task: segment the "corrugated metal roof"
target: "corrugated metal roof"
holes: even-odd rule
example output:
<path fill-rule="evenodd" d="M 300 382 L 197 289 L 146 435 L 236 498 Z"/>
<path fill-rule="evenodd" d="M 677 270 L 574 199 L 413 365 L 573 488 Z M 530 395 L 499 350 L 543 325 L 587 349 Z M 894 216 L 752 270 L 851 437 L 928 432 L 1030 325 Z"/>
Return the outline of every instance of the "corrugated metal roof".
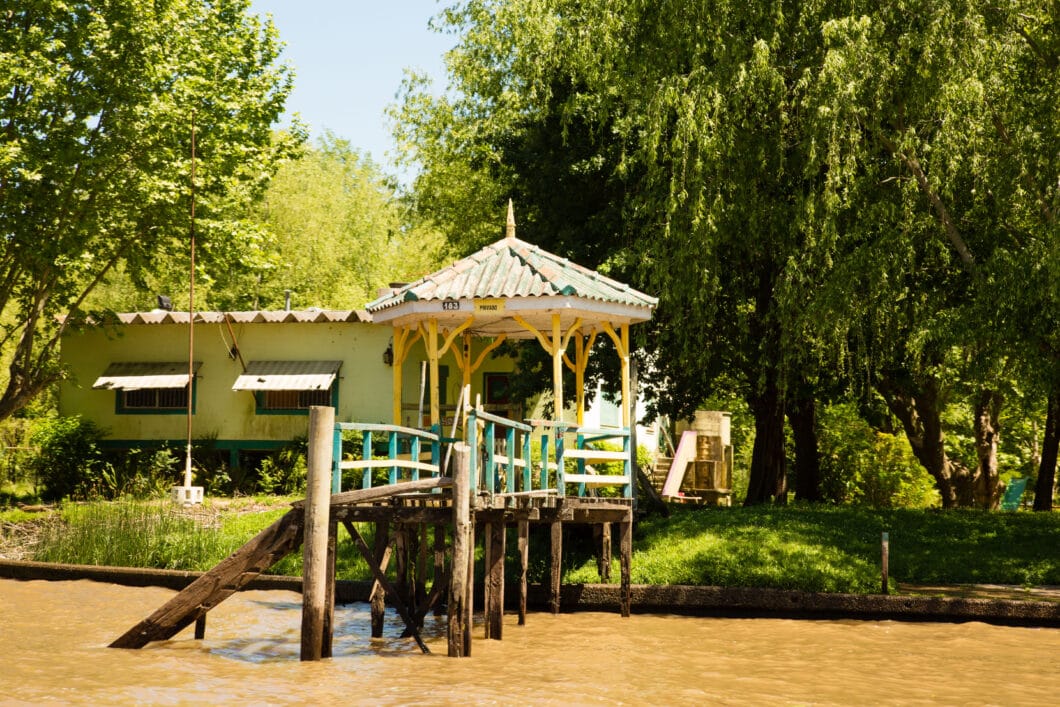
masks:
<path fill-rule="evenodd" d="M 513 298 L 525 297 L 566 296 L 639 307 L 653 308 L 658 300 L 617 281 L 511 236 L 503 239 L 449 266 L 372 301 L 366 307 L 369 313 L 381 311 L 405 302 L 423 300 Z"/>
<path fill-rule="evenodd" d="M 231 323 L 288 323 L 292 322 L 309 323 L 356 322 L 371 322 L 370 315 L 363 310 L 337 310 L 310 309 L 306 310 L 281 310 L 275 311 L 261 310 L 238 312 L 195 312 L 195 323 L 222 323 L 227 319 Z M 120 313 L 116 316 L 124 324 L 187 324 L 189 319 L 187 311 L 171 311 L 155 310 L 150 312 Z"/>
<path fill-rule="evenodd" d="M 237 390 L 323 390 L 331 386 L 341 365 L 341 361 L 249 361 L 246 372 L 238 377 L 232 389 Z"/>
<path fill-rule="evenodd" d="M 134 390 L 153 388 L 169 389 L 174 388 L 184 388 L 189 383 L 188 362 L 115 362 L 110 364 L 103 374 L 93 384 L 93 389 Z M 195 362 L 193 366 L 196 373 L 202 362 Z"/>

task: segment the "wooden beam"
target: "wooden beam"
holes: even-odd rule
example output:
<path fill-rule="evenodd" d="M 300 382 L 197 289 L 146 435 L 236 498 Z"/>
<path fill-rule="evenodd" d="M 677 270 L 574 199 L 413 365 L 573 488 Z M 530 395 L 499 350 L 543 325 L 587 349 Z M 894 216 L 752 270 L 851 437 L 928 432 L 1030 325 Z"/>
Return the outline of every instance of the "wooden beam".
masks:
<path fill-rule="evenodd" d="M 262 572 L 298 548 L 302 541 L 304 516 L 301 509 L 293 509 L 257 535 L 223 561 L 197 579 L 153 613 L 110 644 L 114 648 L 141 648 L 153 641 L 168 640 L 250 582 Z"/>
<path fill-rule="evenodd" d="M 375 564 L 371 551 L 354 525 L 347 521 L 344 525 L 371 570 L 376 581 L 380 583 L 391 597 L 395 607 L 415 641 L 423 653 L 428 654 L 431 653 L 419 633 L 418 628 L 401 597 L 383 573 L 380 567 Z"/>
<path fill-rule="evenodd" d="M 419 480 L 355 490 L 331 495 L 330 504 L 332 508 L 357 503 L 364 503 L 402 494 L 425 491 L 435 488 L 446 488 L 452 485 L 452 479 L 448 477 L 428 477 Z M 293 508 L 303 508 L 305 501 L 296 501 L 291 504 Z"/>
<path fill-rule="evenodd" d="M 560 314 L 552 313 L 552 349 L 553 367 L 554 419 L 561 422 L 563 418 L 563 385 L 562 381 L 563 367 L 562 357 L 564 352 L 560 345 L 561 341 Z"/>

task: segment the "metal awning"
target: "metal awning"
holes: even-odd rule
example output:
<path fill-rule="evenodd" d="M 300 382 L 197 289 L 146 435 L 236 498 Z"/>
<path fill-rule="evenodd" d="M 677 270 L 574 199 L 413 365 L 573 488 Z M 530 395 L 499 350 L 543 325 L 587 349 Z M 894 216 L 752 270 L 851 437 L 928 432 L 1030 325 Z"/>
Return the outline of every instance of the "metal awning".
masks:
<path fill-rule="evenodd" d="M 245 372 L 237 378 L 232 390 L 322 390 L 330 388 L 341 365 L 341 361 L 250 361 Z"/>
<path fill-rule="evenodd" d="M 189 378 L 188 372 L 189 366 L 186 362 L 115 362 L 110 364 L 105 371 L 93 384 L 92 389 L 124 390 L 185 388 L 188 384 Z M 202 362 L 193 362 L 193 370 L 197 373 Z"/>

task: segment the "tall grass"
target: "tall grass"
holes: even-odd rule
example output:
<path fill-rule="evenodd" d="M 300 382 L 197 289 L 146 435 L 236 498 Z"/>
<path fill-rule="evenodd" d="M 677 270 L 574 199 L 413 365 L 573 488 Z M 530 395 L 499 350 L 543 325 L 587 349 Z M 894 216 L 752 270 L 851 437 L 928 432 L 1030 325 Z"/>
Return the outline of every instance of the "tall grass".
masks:
<path fill-rule="evenodd" d="M 223 536 L 214 529 L 206 527 L 195 518 L 183 515 L 179 508 L 165 502 L 144 502 L 121 501 L 109 503 L 100 502 L 66 506 L 60 519 L 45 525 L 34 558 L 39 561 L 77 564 L 108 565 L 189 570 L 205 569 L 215 558 L 226 556 Z"/>

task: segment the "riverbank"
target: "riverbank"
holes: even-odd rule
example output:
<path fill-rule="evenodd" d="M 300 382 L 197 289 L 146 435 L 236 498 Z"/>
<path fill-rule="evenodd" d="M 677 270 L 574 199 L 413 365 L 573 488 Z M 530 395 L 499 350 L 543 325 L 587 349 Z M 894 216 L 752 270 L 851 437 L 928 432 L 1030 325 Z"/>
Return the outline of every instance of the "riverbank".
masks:
<path fill-rule="evenodd" d="M 632 611 L 637 612 L 742 618 L 832 619 L 960 622 L 977 621 L 998 625 L 1048 627 L 1060 628 L 1060 600 L 998 598 L 976 598 L 936 595 L 880 595 L 808 592 L 738 587 L 639 584 L 632 587 Z M 180 590 L 200 576 L 199 572 L 71 565 L 0 560 L 0 579 L 64 581 L 87 580 L 136 587 L 154 586 Z M 619 604 L 619 586 L 603 584 L 567 584 L 562 587 L 561 606 L 564 612 L 616 610 Z M 371 590 L 371 582 L 340 580 L 336 582 L 336 601 L 340 603 L 366 602 Z M 247 586 L 248 590 L 272 590 L 301 591 L 301 579 L 296 577 L 260 576 Z M 529 587 L 528 604 L 532 610 L 547 610 L 548 589 L 538 583 Z M 1060 587 L 1045 589 L 1052 599 L 1060 599 Z M 953 591 L 958 588 L 931 588 L 935 591 Z M 507 605 L 514 606 L 515 596 L 509 596 Z M 1019 588 L 1011 587 L 1012 596 L 1018 596 Z"/>
<path fill-rule="evenodd" d="M 890 593 L 911 585 L 936 587 L 1000 585 L 1027 588 L 1060 586 L 1060 513 L 890 510 L 792 505 L 787 507 L 728 508 L 675 508 L 669 517 L 652 516 L 639 520 L 634 529 L 632 583 L 640 585 L 697 586 L 792 590 L 810 593 L 875 594 L 880 591 L 881 533 L 889 533 Z M 16 511 L 0 513 L 0 559 L 43 561 L 64 564 L 159 568 L 205 572 L 289 509 L 289 499 L 269 497 L 258 499 L 210 499 L 201 507 L 184 509 L 161 502 L 69 504 L 61 509 L 34 514 Z M 589 585 L 599 581 L 595 556 L 598 545 L 588 528 L 565 531 L 562 584 Z M 341 528 L 338 577 L 366 581 L 372 576 Z M 546 582 L 549 539 L 546 529 L 538 529 L 530 535 L 530 583 Z M 301 559 L 297 552 L 270 570 L 270 574 L 301 576 Z M 361 529 L 370 542 L 373 530 L 370 525 Z M 516 542 L 510 541 L 509 552 L 514 554 Z"/>

